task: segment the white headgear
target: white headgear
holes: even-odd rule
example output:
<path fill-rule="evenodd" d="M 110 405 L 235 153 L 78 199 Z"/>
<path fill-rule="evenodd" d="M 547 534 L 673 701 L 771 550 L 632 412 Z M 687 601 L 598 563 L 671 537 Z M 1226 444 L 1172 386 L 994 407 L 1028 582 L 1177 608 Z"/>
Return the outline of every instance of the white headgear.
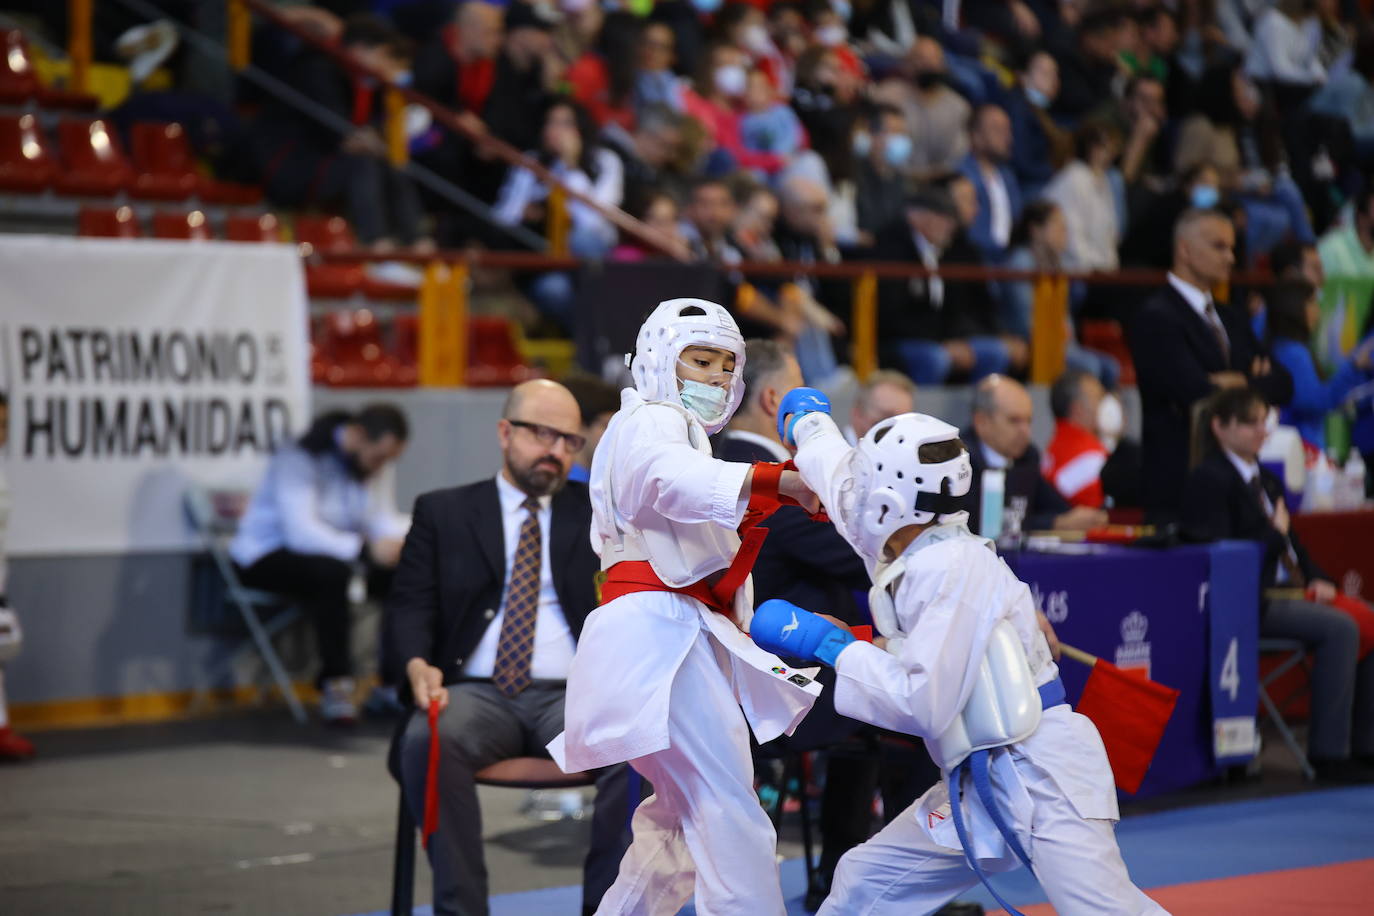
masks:
<path fill-rule="evenodd" d="M 636 389 L 648 401 L 664 401 L 681 405 L 677 372 L 678 359 L 683 350 L 691 346 L 711 347 L 732 352 L 735 358 L 734 372 L 729 387 L 729 399 L 722 419 L 706 427 L 708 433 L 715 434 L 727 424 L 743 399 L 743 371 L 745 360 L 745 343 L 737 325 L 727 310 L 714 302 L 693 298 L 679 298 L 662 302 L 645 321 L 639 330 L 631 370 Z"/>
<path fill-rule="evenodd" d="M 854 520 L 851 527 L 861 542 L 855 545 L 872 569 L 880 566 L 884 546 L 891 535 L 906 526 L 923 524 L 963 511 L 963 499 L 970 491 L 973 471 L 966 448 L 956 456 L 938 463 L 923 463 L 918 456 L 921 446 L 957 439 L 958 428 L 928 415 L 907 413 L 882 421 L 867 432 L 852 453 L 853 491 L 844 495 L 843 513 Z"/>

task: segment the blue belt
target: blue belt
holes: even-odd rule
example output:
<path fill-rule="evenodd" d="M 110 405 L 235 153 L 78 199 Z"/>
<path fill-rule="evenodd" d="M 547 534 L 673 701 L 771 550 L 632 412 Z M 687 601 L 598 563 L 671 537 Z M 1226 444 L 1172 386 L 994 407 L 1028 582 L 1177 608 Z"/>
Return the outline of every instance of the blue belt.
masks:
<path fill-rule="evenodd" d="M 979 798 L 1008 845 L 1028 870 L 1034 873 L 1030 859 L 1013 830 L 1003 817 L 993 795 L 988 769 L 989 749 L 973 752 L 950 771 L 950 797 L 951 813 L 958 837 L 969 865 L 999 904 L 1011 916 L 1023 916 L 997 893 L 980 865 L 968 838 L 961 811 L 962 777 L 966 772 L 970 774 Z M 1057 678 L 1038 687 L 1043 710 L 1067 703 L 1065 690 L 1061 680 Z"/>

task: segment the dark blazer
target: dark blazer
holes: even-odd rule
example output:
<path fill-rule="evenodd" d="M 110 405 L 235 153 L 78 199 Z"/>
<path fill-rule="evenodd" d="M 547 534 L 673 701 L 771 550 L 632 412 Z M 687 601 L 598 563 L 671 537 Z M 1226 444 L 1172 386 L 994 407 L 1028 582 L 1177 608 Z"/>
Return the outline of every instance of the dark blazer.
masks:
<path fill-rule="evenodd" d="M 851 624 L 865 624 L 869 621 L 860 610 L 854 596 L 855 591 L 867 591 L 871 583 L 862 560 L 832 525 L 812 521 L 804 509 L 794 506 L 783 506 L 760 525 L 770 530 L 753 569 L 755 605 L 771 598 L 784 598 L 808 610 L 829 614 Z M 756 443 L 731 438 L 727 431 L 720 440 L 716 456 L 724 460 L 744 462 L 773 461 L 777 458 Z"/>
<path fill-rule="evenodd" d="M 1238 371 L 1248 375 L 1254 357 L 1269 355 L 1254 335 L 1247 316 L 1229 305 L 1218 304 L 1218 312 L 1231 344 L 1228 361 L 1209 326 L 1170 284 L 1144 301 L 1129 325 L 1128 340 L 1137 375 L 1143 415 L 1144 505 L 1151 519 L 1166 521 L 1177 518 L 1180 497 L 1187 480 L 1193 405 L 1214 391 L 1208 375 L 1215 372 Z M 1291 375 L 1276 361 L 1272 361 L 1269 375 L 1251 378 L 1251 382 L 1272 405 L 1281 406 L 1291 401 L 1293 390 Z"/>
<path fill-rule="evenodd" d="M 1275 584 L 1279 558 L 1290 542 L 1306 580 L 1329 578 L 1311 558 L 1292 529 L 1286 537 L 1277 530 L 1233 464 L 1223 453 L 1213 450 L 1190 473 L 1186 486 L 1181 523 L 1184 536 L 1190 540 L 1207 542 L 1228 539 L 1260 541 L 1265 550 L 1261 573 L 1261 584 L 1265 589 Z M 1285 497 L 1282 483 L 1269 471 L 1261 466 L 1260 481 L 1266 495 L 1275 506 Z"/>
<path fill-rule="evenodd" d="M 1024 453 L 1006 469 L 1005 496 L 1004 506 L 1017 496 L 1027 500 L 1026 515 L 1022 522 L 1022 531 L 1053 529 L 1055 517 L 1070 510 L 1070 505 L 1041 473 L 1041 456 L 1037 447 L 1031 444 Z M 972 427 L 960 432 L 960 437 L 968 449 L 973 473 L 972 483 L 966 504 L 970 516 L 969 525 L 971 532 L 980 533 L 981 517 L 981 485 L 982 473 L 987 467 L 981 443 Z"/>
<path fill-rule="evenodd" d="M 999 333 L 997 310 L 987 283 L 943 280 L 943 299 L 938 307 L 931 302 L 928 292 L 928 280 L 921 278 L 888 278 L 878 283 L 878 324 L 884 342 L 895 342 L 902 339 L 925 339 L 942 341 L 980 335 L 995 335 Z M 889 225 L 879 233 L 872 256 L 874 260 L 901 262 L 920 265 L 922 261 L 909 224 L 903 219 Z M 974 245 L 960 232 L 939 259 L 940 264 L 981 265 L 982 259 Z M 890 353 L 885 354 L 888 362 L 900 366 L 901 362 Z"/>
<path fill-rule="evenodd" d="M 500 499 L 494 478 L 463 486 L 426 493 L 416 499 L 412 522 L 385 606 L 386 647 L 397 672 L 412 658 L 421 657 L 443 670 L 445 683 L 453 682 L 491 624 L 499 608 L 507 576 Z M 586 485 L 569 482 L 552 498 L 549 552 L 554 587 L 574 639 L 579 636 L 586 618 L 596 606 L 594 578 L 600 563 L 590 544 L 591 507 Z"/>

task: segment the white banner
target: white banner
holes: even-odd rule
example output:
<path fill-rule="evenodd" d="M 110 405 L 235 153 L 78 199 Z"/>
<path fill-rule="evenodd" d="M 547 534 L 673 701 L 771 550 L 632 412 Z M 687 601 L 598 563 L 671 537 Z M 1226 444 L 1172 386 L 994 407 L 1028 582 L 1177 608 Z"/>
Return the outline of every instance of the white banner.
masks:
<path fill-rule="evenodd" d="M 274 445 L 308 424 L 307 308 L 300 259 L 291 246 L 203 242 L 95 240 L 45 236 L 0 236 L 0 387 L 9 397 L 8 444 L 0 450 L 13 500 L 8 536 L 10 555 L 82 554 L 193 549 L 198 543 L 183 511 L 183 495 L 188 484 L 253 488 Z"/>

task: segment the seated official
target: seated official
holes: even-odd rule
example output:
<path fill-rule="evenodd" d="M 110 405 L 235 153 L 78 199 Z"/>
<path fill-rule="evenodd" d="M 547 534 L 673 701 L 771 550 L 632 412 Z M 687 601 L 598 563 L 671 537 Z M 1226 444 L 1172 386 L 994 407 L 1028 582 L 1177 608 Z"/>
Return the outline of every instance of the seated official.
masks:
<path fill-rule="evenodd" d="M 1109 456 L 1105 446 L 1098 437 L 1097 425 L 1100 405 L 1106 392 L 1095 375 L 1081 370 L 1068 370 L 1052 385 L 1050 394 L 1051 408 L 1056 421 L 1055 433 L 1045 453 L 1042 470 L 1045 477 L 1069 505 L 1103 509 L 1105 498 L 1101 476 Z"/>
<path fill-rule="evenodd" d="M 878 422 L 905 413 L 914 412 L 917 387 L 904 373 L 893 370 L 878 370 L 871 373 L 858 390 L 850 415 L 850 422 L 842 431 L 847 441 L 853 446 Z"/>
<path fill-rule="evenodd" d="M 349 590 L 355 572 L 367 568 L 369 590 L 380 597 L 398 558 L 409 521 L 371 486 L 375 476 L 402 453 L 408 437 L 408 424 L 403 413 L 393 405 L 373 404 L 356 414 L 330 412 L 317 419 L 303 438 L 275 453 L 229 548 L 244 586 L 282 594 L 301 607 L 316 629 L 321 659 L 321 713 L 327 722 L 346 725 L 355 719 Z"/>
<path fill-rule="evenodd" d="M 960 434 L 969 452 L 974 477 L 967 501 L 971 531 L 996 539 L 1001 532 L 981 532 L 981 500 L 983 472 L 988 469 L 1006 470 L 1004 529 L 1033 530 L 1084 530 L 1106 523 L 1107 515 L 1101 509 L 1071 506 L 1042 475 L 1040 452 L 1031 442 L 1032 400 L 1023 385 L 999 374 L 983 380 L 975 389 L 972 411 L 972 427 Z"/>
<path fill-rule="evenodd" d="M 1361 652 L 1361 627 L 1374 628 L 1374 613 L 1366 606 L 1339 608 L 1327 605 L 1338 596 L 1337 588 L 1309 556 L 1291 527 L 1280 480 L 1257 463 L 1266 434 L 1267 405 L 1261 394 L 1249 388 L 1229 388 L 1214 395 L 1205 403 L 1198 428 L 1205 455 L 1188 476 L 1184 502 L 1183 531 L 1193 540 L 1242 539 L 1263 544 L 1262 588 L 1292 589 L 1292 597 L 1270 594 L 1261 606 L 1261 636 L 1301 640 L 1313 656 L 1311 716 L 1308 743 L 1308 756 L 1319 779 L 1331 783 L 1374 783 L 1374 657 L 1366 643 Z"/>
<path fill-rule="evenodd" d="M 536 379 L 513 389 L 496 429 L 504 460 L 495 478 L 419 496 L 385 613 L 386 642 L 396 668 L 406 671 L 404 690 L 417 706 L 400 741 L 402 790 L 418 824 L 423 822 L 430 738 L 426 712 L 432 699 L 441 704 L 438 827 L 427 847 L 433 875 L 436 916 L 482 916 L 488 912 L 488 890 L 475 773 L 501 760 L 524 756 L 548 756 L 544 746 L 563 730 L 566 677 L 584 621 L 596 606 L 594 579 L 600 563 L 590 544 L 591 507 L 586 486 L 567 481 L 568 472 L 583 444 L 578 405 L 569 391 L 554 381 Z M 628 841 L 627 767 L 617 766 L 601 771 L 583 890 L 584 912 L 591 912 L 614 880 Z"/>

